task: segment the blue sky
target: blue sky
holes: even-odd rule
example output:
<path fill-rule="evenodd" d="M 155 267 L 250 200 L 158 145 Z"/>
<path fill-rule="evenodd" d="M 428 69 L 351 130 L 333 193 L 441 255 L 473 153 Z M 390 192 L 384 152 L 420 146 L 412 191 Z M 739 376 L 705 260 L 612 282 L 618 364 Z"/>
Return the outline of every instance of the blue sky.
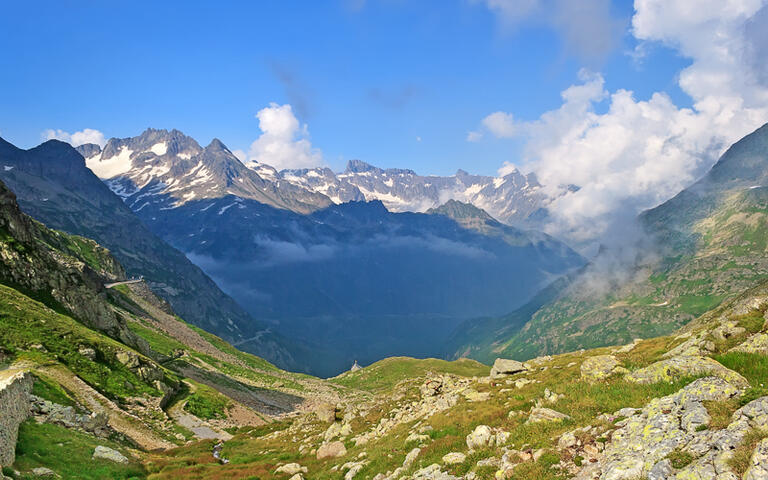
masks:
<path fill-rule="evenodd" d="M 578 73 L 584 66 L 603 75 L 606 90 L 629 89 L 642 101 L 655 92 L 667 92 L 679 107 L 691 102 L 677 85 L 677 75 L 690 61 L 669 48 L 652 44 L 641 63 L 628 55 L 639 42 L 629 33 L 633 3 L 619 0 L 610 4 L 610 16 L 624 27 L 606 53 L 594 58 L 569 49 L 562 30 L 534 17 L 510 25 L 482 1 L 460 0 L 283 1 L 195 2 L 80 1 L 5 2 L 0 27 L 0 136 L 26 149 L 40 143 L 44 130 L 57 129 L 73 132 L 88 128 L 98 129 L 107 137 L 135 136 L 147 127 L 180 129 L 205 144 L 217 136 L 231 148 L 245 151 L 260 134 L 256 112 L 272 103 L 291 105 L 300 122 L 307 125 L 309 141 L 330 167 L 340 170 L 350 157 L 387 167 L 408 167 L 423 173 L 450 174 L 459 168 L 492 175 L 504 161 L 520 163 L 521 139 L 485 137 L 481 142 L 467 142 L 467 132 L 476 130 L 485 116 L 499 110 L 512 113 L 517 119 L 532 120 L 561 105 L 561 91 L 578 82 Z"/>

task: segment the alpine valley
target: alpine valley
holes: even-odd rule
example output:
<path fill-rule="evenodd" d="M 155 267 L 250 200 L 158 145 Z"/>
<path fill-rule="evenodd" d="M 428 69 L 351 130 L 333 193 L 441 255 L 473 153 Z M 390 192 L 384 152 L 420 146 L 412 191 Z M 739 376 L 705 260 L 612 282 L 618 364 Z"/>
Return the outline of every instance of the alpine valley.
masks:
<path fill-rule="evenodd" d="M 514 480 L 768 479 L 768 236 L 768 124 L 733 145 L 704 177 L 636 219 L 639 234 L 622 245 L 605 247 L 589 261 L 561 242 L 535 229 L 547 221 L 550 201 L 533 175 L 422 177 L 409 170 L 383 170 L 353 160 L 342 174 L 323 169 L 278 171 L 262 163 L 243 163 L 217 139 L 204 147 L 178 131 L 148 130 L 136 137 L 77 147 L 53 139 L 26 151 L 0 140 L 0 479 L 237 479 Z"/>

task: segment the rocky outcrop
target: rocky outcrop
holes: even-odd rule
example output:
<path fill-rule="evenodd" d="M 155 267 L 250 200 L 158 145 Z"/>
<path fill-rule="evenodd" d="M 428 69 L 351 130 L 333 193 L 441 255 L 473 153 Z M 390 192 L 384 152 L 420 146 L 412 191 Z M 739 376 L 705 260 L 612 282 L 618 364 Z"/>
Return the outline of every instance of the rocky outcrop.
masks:
<path fill-rule="evenodd" d="M 146 354 L 150 352 L 148 343 L 129 330 L 124 319 L 116 315 L 106 300 L 103 282 L 125 277 L 125 272 L 119 264 L 107 251 L 91 240 L 67 235 L 46 228 L 21 212 L 13 192 L 0 182 L 0 275 L 0 279 L 4 284 L 21 288 L 37 294 L 51 308 L 63 307 L 68 313 L 88 326 L 104 333 Z M 90 251 L 89 258 L 77 253 L 72 243 Z"/>
<path fill-rule="evenodd" d="M 768 355 L 768 334 L 764 333 L 758 333 L 751 336 L 741 344 L 733 348 L 732 351 L 735 351 L 749 353 L 756 353 L 764 355 Z"/>
<path fill-rule="evenodd" d="M 699 479 L 722 480 L 737 478 L 728 464 L 732 451 L 739 446 L 747 432 L 754 428 L 764 428 L 768 423 L 768 397 L 763 397 L 749 403 L 734 413 L 729 426 L 720 430 L 709 430 L 710 416 L 703 402 L 727 400 L 739 394 L 739 388 L 718 377 L 706 377 L 697 380 L 672 395 L 652 400 L 645 408 L 616 423 L 619 428 L 613 432 L 603 454 L 598 456 L 595 462 L 583 468 L 575 478 L 579 480 L 633 480 L 638 478 L 671 479 Z M 667 458 L 674 451 L 681 451 L 689 455 L 693 460 L 688 464 L 676 470 Z"/>
<path fill-rule="evenodd" d="M 17 440 L 19 426 L 29 415 L 29 396 L 34 380 L 30 374 L 21 370 L 6 370 L 0 372 L 0 466 L 13 464 L 15 460 L 15 448 Z"/>
<path fill-rule="evenodd" d="M 630 381 L 642 384 L 648 384 L 673 381 L 685 376 L 694 376 L 703 374 L 716 376 L 739 388 L 749 387 L 747 380 L 739 374 L 725 367 L 712 358 L 692 355 L 675 357 L 659 361 L 631 373 L 626 378 Z"/>

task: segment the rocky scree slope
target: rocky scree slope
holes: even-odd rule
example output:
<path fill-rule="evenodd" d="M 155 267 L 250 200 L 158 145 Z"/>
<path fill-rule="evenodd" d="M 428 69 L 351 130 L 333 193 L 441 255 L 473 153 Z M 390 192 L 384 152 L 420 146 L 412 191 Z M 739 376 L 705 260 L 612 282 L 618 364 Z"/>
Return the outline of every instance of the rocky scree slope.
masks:
<path fill-rule="evenodd" d="M 605 250 L 581 272 L 550 286 L 526 305 L 506 316 L 468 322 L 456 332 L 449 349 L 450 355 L 468 355 L 486 362 L 499 355 L 522 359 L 538 355 L 626 342 L 635 337 L 661 335 L 673 331 L 709 309 L 768 278 L 768 185 L 768 124 L 733 145 L 720 159 L 706 176 L 665 203 L 640 215 L 639 221 L 647 235 L 623 251 Z"/>
<path fill-rule="evenodd" d="M 222 292 L 214 282 L 180 252 L 167 244 L 149 230 L 138 217 L 87 168 L 82 156 L 68 144 L 52 140 L 30 150 L 22 150 L 0 139 L 0 177 L 17 195 L 19 204 L 27 214 L 53 228 L 95 239 L 110 250 L 115 257 L 126 267 L 128 275 L 135 276 L 143 275 L 154 292 L 169 302 L 177 312 L 190 322 L 230 339 L 252 338 L 265 327 L 252 318 L 233 300 Z M 261 354 L 283 365 L 292 365 L 292 359 L 279 340 L 262 333 L 252 342 Z M 85 153 L 89 153 L 88 147 L 81 147 Z"/>

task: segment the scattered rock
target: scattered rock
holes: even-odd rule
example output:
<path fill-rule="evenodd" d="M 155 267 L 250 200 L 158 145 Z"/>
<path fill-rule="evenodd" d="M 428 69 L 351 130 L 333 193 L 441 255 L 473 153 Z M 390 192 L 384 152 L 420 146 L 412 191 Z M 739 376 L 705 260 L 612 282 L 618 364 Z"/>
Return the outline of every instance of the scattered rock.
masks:
<path fill-rule="evenodd" d="M 527 424 L 543 422 L 559 422 L 569 419 L 571 418 L 567 415 L 548 408 L 537 407 L 533 407 L 526 422 Z"/>
<path fill-rule="evenodd" d="M 302 474 L 301 473 L 297 473 L 291 477 L 290 478 L 289 480 L 304 480 L 304 478 Z"/>
<path fill-rule="evenodd" d="M 465 462 L 466 458 L 465 454 L 458 452 L 452 452 L 443 456 L 442 459 L 443 463 L 447 465 L 461 464 Z"/>
<path fill-rule="evenodd" d="M 527 370 L 524 364 L 518 361 L 507 359 L 497 358 L 494 363 L 490 373 L 492 378 L 496 378 L 507 375 L 511 375 L 517 373 L 522 372 Z"/>
<path fill-rule="evenodd" d="M 341 441 L 335 441 L 333 442 L 327 443 L 319 447 L 316 454 L 317 459 L 336 458 L 341 456 L 346 455 L 347 451 L 344 445 Z"/>
<path fill-rule="evenodd" d="M 442 378 L 435 378 L 427 379 L 424 384 L 420 387 L 420 393 L 425 397 L 436 396 L 440 394 L 442 390 L 443 384 Z"/>
<path fill-rule="evenodd" d="M 116 450 L 111 448 L 99 445 L 95 449 L 92 456 L 93 459 L 99 459 L 111 461 L 116 463 L 120 463 L 124 464 L 129 462 L 128 458 Z"/>
<path fill-rule="evenodd" d="M 439 464 L 432 464 L 413 473 L 413 480 L 459 480 L 459 478 L 442 471 Z"/>
<path fill-rule="evenodd" d="M 478 392 L 474 389 L 465 390 L 462 394 L 466 398 L 468 402 L 478 402 L 487 401 L 490 397 L 490 392 Z"/>
<path fill-rule="evenodd" d="M 430 438 L 428 435 L 416 433 L 415 432 L 410 434 L 409 435 L 405 440 L 405 443 L 408 444 L 413 442 L 422 443 L 426 442 L 430 440 Z"/>

